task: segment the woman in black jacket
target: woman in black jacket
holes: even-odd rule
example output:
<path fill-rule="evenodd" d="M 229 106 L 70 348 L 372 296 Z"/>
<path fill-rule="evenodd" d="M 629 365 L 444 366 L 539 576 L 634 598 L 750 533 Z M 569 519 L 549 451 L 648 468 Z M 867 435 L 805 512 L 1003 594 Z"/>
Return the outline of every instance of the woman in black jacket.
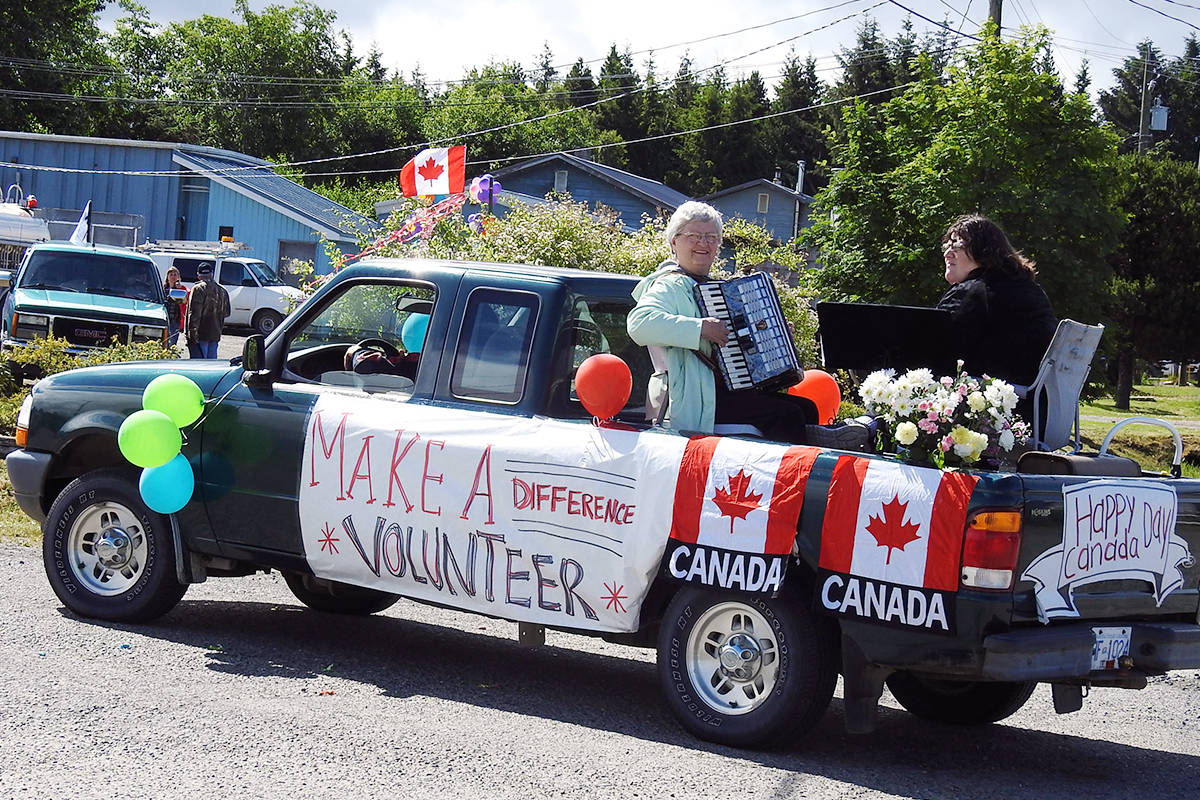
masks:
<path fill-rule="evenodd" d="M 975 376 L 988 375 L 1024 388 L 1033 382 L 1058 322 L 1048 297 L 1037 282 L 1035 264 L 1014 249 L 1002 229 L 986 217 L 974 214 L 960 217 L 951 224 L 942 239 L 946 279 L 951 285 L 936 306 L 950 311 L 954 335 L 952 344 L 957 358 L 963 359 L 965 372 Z"/>

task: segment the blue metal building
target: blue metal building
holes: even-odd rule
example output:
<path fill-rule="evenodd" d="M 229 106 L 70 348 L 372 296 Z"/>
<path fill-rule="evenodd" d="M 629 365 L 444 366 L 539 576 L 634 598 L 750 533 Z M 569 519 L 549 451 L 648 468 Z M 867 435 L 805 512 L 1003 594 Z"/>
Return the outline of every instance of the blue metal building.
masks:
<path fill-rule="evenodd" d="M 251 248 L 247 254 L 277 266 L 292 258 L 313 262 L 319 274 L 330 272 L 331 265 L 320 240 L 323 236 L 346 252 L 356 252 L 355 227 L 372 227 L 376 223 L 272 171 L 271 162 L 230 151 L 185 144 L 0 131 L 0 185 L 19 184 L 27 194 L 36 195 L 40 206 L 79 212 L 90 199 L 94 214 L 108 212 L 144 218 L 139 240 L 190 240 L 215 241 L 227 235 Z"/>

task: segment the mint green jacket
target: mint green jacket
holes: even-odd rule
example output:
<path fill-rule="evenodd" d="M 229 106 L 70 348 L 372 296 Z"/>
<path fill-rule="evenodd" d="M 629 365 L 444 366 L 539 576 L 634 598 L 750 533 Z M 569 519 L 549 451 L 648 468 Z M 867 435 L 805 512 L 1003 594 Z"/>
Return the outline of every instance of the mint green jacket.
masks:
<path fill-rule="evenodd" d="M 669 399 L 666 426 L 672 429 L 711 433 L 714 427 L 715 385 L 713 371 L 693 353 L 701 347 L 705 353 L 711 352 L 711 345 L 700 337 L 703 318 L 693 294 L 694 279 L 680 271 L 675 261 L 667 260 L 653 273 L 637 284 L 632 293 L 637 302 L 627 319 L 627 331 L 635 343 L 650 347 L 656 370 L 648 388 L 648 396 L 654 398 L 665 380 Z"/>

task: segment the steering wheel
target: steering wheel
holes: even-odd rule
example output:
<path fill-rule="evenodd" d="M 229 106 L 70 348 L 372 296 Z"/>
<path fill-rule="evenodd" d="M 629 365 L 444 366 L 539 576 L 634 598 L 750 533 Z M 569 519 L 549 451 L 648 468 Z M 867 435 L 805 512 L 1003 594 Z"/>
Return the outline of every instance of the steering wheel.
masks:
<path fill-rule="evenodd" d="M 381 338 L 366 338 L 356 343 L 355 347 L 362 349 L 374 349 L 382 352 L 387 358 L 396 358 L 402 355 L 401 351 L 394 345 L 390 342 Z"/>

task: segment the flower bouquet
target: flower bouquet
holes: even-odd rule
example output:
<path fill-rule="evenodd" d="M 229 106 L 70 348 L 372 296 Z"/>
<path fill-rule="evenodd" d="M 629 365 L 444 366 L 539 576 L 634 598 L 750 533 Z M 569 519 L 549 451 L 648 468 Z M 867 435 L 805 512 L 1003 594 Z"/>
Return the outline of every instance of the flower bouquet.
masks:
<path fill-rule="evenodd" d="M 896 378 L 893 370 L 876 371 L 867 377 L 859 391 L 868 412 L 882 417 L 888 424 L 902 455 L 914 463 L 926 463 L 939 468 L 983 462 L 992 466 L 998 466 L 1004 455 L 1028 439 L 1029 426 L 1013 412 L 1018 398 L 1012 386 L 1002 380 L 985 376 L 978 378 L 965 374 L 959 361 L 959 376 L 936 379 L 928 368 L 911 370 Z"/>

